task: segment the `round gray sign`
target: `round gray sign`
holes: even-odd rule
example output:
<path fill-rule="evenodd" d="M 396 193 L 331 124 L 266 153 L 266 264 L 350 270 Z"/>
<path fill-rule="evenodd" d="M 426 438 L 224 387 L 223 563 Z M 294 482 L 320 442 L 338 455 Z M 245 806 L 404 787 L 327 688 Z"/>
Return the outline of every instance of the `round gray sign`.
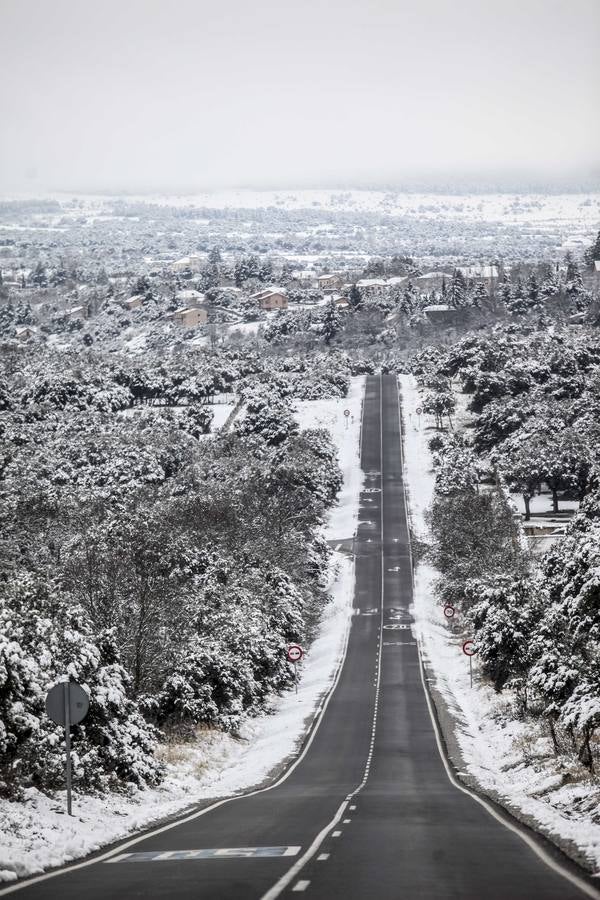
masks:
<path fill-rule="evenodd" d="M 48 716 L 57 724 L 65 726 L 66 722 L 65 711 L 65 704 L 68 704 L 70 725 L 77 724 L 85 718 L 89 709 L 89 697 L 83 688 L 77 682 L 60 682 L 50 689 L 46 698 L 46 711 Z"/>

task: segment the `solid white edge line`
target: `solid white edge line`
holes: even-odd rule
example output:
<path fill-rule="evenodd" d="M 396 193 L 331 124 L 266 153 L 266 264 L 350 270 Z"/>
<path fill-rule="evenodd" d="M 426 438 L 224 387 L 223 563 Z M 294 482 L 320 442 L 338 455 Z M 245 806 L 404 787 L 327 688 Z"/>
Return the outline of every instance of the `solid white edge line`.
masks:
<path fill-rule="evenodd" d="M 567 880 L 586 895 L 598 900 L 600 893 L 596 890 L 583 879 L 562 866 L 547 853 L 537 840 L 527 833 L 517 824 L 516 819 L 514 824 L 499 814 L 489 802 L 458 780 L 453 773 L 446 755 L 439 726 L 426 683 L 425 669 L 422 650 L 422 636 L 418 634 L 417 647 L 419 659 L 419 670 L 428 710 L 433 727 L 437 748 L 449 781 L 456 789 L 469 796 L 485 809 L 491 816 L 508 830 L 517 835 L 548 867 Z M 409 528 L 408 511 L 408 505 L 405 488 L 404 469 L 403 439 L 404 429 L 401 415 L 400 396 L 400 383 L 397 382 L 400 429 L 400 442 L 403 476 L 402 481 L 406 522 Z M 410 554 L 412 579 L 414 587 L 414 571 L 412 567 L 412 549 Z M 511 815 L 509 811 L 505 811 L 507 815 Z M 409 547 L 410 545 L 410 530 L 409 532 Z"/>
<path fill-rule="evenodd" d="M 275 783 L 244 793 L 234 794 L 216 802 L 203 809 L 126 841 L 115 848 L 91 859 L 86 859 L 73 865 L 63 866 L 54 870 L 0 888 L 0 897 L 13 893 L 37 883 L 67 874 L 71 872 L 109 860 L 113 857 L 121 854 L 130 847 L 202 816 L 225 804 L 272 790 L 284 782 L 301 762 L 307 753 L 323 720 L 328 705 L 338 685 L 346 658 L 352 621 L 352 606 L 350 606 L 344 635 L 342 651 L 331 686 L 324 701 L 317 706 L 309 731 L 309 736 L 300 754 Z M 365 378 L 363 399 L 361 409 L 360 453 L 362 453 L 362 435 L 366 389 L 366 378 Z M 353 556 L 351 569 L 355 570 L 355 561 Z"/>
<path fill-rule="evenodd" d="M 357 795 L 367 782 L 370 766 L 370 755 L 367 760 L 363 778 L 357 787 L 340 806 L 333 818 L 318 834 L 303 856 L 262 896 L 259 900 L 276 900 L 318 851 L 324 840 L 340 821 L 350 801 Z M 381 583 L 380 610 L 380 623 L 378 649 L 377 677 L 374 707 L 372 723 L 372 734 L 374 734 L 377 720 L 378 702 L 381 673 L 382 644 L 381 640 L 383 621 L 384 599 L 384 553 L 383 530 L 383 422 L 382 377 L 380 373 L 380 469 L 381 503 L 380 515 L 381 523 L 381 545 L 380 549 L 382 578 Z M 363 421 L 361 421 L 361 438 L 364 421 L 364 401 L 363 403 Z M 366 397 L 366 381 L 365 383 L 365 399 Z M 362 444 L 361 446 L 361 460 L 362 458 Z"/>

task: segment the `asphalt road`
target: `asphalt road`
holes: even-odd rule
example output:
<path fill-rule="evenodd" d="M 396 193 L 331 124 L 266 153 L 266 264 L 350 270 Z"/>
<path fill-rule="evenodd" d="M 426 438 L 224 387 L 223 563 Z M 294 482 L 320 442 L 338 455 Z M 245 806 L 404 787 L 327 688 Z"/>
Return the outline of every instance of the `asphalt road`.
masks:
<path fill-rule="evenodd" d="M 544 861 L 520 835 L 537 844 L 533 837 L 506 818 L 509 826 L 452 782 L 443 759 L 423 683 L 417 644 L 411 629 L 411 566 L 402 476 L 398 397 L 395 377 L 368 377 L 363 418 L 362 467 L 366 474 L 356 546 L 356 612 L 350 630 L 346 658 L 319 725 L 299 762 L 275 787 L 235 799 L 136 841 L 125 842 L 114 854 L 17 888 L 22 900 L 131 900 L 135 898 L 269 899 L 295 892 L 323 900 L 339 897 L 418 900 L 569 900 L 592 895 L 592 883 L 556 851 L 540 843 L 551 864 Z"/>

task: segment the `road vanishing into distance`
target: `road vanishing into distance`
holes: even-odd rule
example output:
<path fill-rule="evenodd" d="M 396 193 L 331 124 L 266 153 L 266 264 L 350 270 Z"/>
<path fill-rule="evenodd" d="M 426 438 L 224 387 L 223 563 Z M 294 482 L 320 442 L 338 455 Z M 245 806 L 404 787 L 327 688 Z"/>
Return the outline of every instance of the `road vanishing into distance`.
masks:
<path fill-rule="evenodd" d="M 135 839 L 125 841 L 89 861 L 12 886 L 0 893 L 17 892 L 23 900 L 132 900 L 138 898 L 180 900 L 266 900 L 298 893 L 320 900 L 371 898 L 389 900 L 566 900 L 596 895 L 592 881 L 557 851 L 502 812 L 482 802 L 457 782 L 442 752 L 439 733 L 425 685 L 417 642 L 411 627 L 412 569 L 403 482 L 398 391 L 394 376 L 367 378 L 362 431 L 361 464 L 366 476 L 356 543 L 356 594 L 345 659 L 301 755 L 274 786 L 222 801 Z"/>

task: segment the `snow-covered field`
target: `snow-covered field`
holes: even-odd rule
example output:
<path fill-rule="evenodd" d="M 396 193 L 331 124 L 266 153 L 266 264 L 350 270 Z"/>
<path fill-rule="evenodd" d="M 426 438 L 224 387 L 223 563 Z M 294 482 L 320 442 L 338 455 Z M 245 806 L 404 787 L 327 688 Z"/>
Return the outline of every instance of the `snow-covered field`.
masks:
<path fill-rule="evenodd" d="M 302 190 L 257 191 L 240 189 L 216 191 L 185 195 L 134 195 L 118 198 L 126 201 L 182 208 L 191 207 L 218 209 L 267 209 L 271 207 L 293 210 L 310 209 L 383 213 L 394 216 L 405 216 L 434 219 L 441 214 L 460 220 L 542 224 L 554 221 L 568 221 L 574 224 L 595 226 L 600 216 L 600 193 L 528 194 L 497 193 L 479 194 L 449 194 L 362 190 Z M 83 211 L 97 210 L 99 217 L 108 196 L 81 195 L 77 198 L 79 203 L 72 216 L 81 216 Z M 62 203 L 67 199 L 64 195 L 56 194 L 51 197 Z M 69 214 L 61 211 L 60 220 L 64 221 Z"/>
<path fill-rule="evenodd" d="M 414 615 L 426 667 L 434 676 L 436 689 L 442 695 L 455 724 L 455 735 L 466 771 L 483 790 L 507 805 L 516 814 L 532 824 L 600 875 L 600 824 L 597 820 L 600 790 L 583 769 L 571 760 L 560 762 L 553 754 L 550 740 L 535 722 L 515 720 L 512 713 L 512 699 L 509 692 L 499 695 L 478 677 L 476 659 L 474 667 L 474 686 L 470 688 L 468 661 L 460 647 L 469 634 L 453 634 L 446 625 L 442 611 L 432 594 L 436 573 L 427 563 L 419 563 L 415 574 Z M 428 441 L 432 434 L 429 416 L 422 416 L 419 429 L 415 410 L 422 402 L 413 376 L 400 376 L 403 414 L 405 474 L 408 489 L 411 525 L 416 535 L 425 538 L 427 531 L 424 513 L 432 498 L 434 485 Z"/>
<path fill-rule="evenodd" d="M 52 798 L 34 789 L 28 789 L 25 802 L 0 801 L 0 881 L 8 881 L 74 860 L 209 798 L 223 797 L 256 786 L 291 760 L 333 679 L 344 650 L 352 610 L 354 589 L 354 567 L 351 558 L 334 551 L 330 573 L 331 602 L 325 610 L 319 633 L 302 662 L 298 696 L 293 691 L 272 700 L 272 714 L 247 720 L 238 738 L 212 730 L 200 730 L 194 743 L 164 748 L 168 774 L 161 788 L 133 792 L 129 795 L 74 796 L 74 817 L 65 815 L 65 795 L 59 792 Z M 324 532 L 328 540 L 352 536 L 358 518 L 359 494 L 362 483 L 359 461 L 361 410 L 364 385 L 363 377 L 354 379 L 348 399 L 303 402 L 297 415 L 302 427 L 327 427 L 337 448 L 345 484 Z M 350 408 L 353 417 L 345 428 L 343 408 Z"/>

